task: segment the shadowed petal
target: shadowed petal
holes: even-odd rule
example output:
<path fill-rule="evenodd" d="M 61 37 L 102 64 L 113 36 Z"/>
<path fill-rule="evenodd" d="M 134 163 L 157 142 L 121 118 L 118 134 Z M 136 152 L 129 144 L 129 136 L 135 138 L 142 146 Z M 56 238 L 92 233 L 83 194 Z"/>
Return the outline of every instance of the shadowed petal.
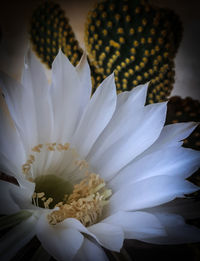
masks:
<path fill-rule="evenodd" d="M 108 224 L 101 222 L 88 227 L 88 230 L 96 236 L 102 246 L 111 250 L 119 252 L 123 244 L 124 236 L 122 228 L 121 228 L 118 226 L 112 224 Z"/>
<path fill-rule="evenodd" d="M 109 260 L 102 248 L 99 245 L 92 241 L 86 238 L 85 237 L 82 245 L 77 254 L 74 258 L 73 261 L 94 261 L 94 257 L 95 259 L 95 261 L 109 261 Z"/>
<path fill-rule="evenodd" d="M 61 223 L 54 226 L 49 224 L 45 214 L 40 217 L 40 218 L 37 225 L 37 235 L 42 244 L 42 245 L 46 251 L 50 253 L 54 258 L 60 261 L 72 260 L 75 255 L 80 248 L 83 242 L 83 235 L 76 229 L 68 227 Z"/>
<path fill-rule="evenodd" d="M 138 211 L 134 212 L 124 212 L 120 211 L 103 220 L 102 222 L 104 223 L 108 223 L 114 225 L 120 226 L 123 229 L 125 238 L 128 239 L 135 239 L 143 241 L 147 238 L 151 238 L 160 236 L 166 236 L 166 233 L 164 228 L 157 217 L 150 213 Z"/>
<path fill-rule="evenodd" d="M 6 261 L 11 260 L 12 257 L 24 246 L 33 238 L 35 234 L 35 230 L 37 219 L 33 216 L 30 217 L 30 218 L 16 226 L 12 229 L 2 237 L 1 236 L 0 247 L 1 251 L 0 252 L 0 257 L 1 261 Z"/>
<path fill-rule="evenodd" d="M 184 179 L 188 177 L 196 171 L 200 166 L 200 152 L 194 150 L 188 149 L 181 147 L 170 147 L 163 150 L 158 150 L 153 153 L 147 155 L 143 157 L 140 157 L 132 162 L 127 166 L 123 169 L 109 182 L 109 186 L 115 191 L 119 189 L 123 186 L 128 184 L 136 182 L 155 176 L 167 175 Z"/>
<path fill-rule="evenodd" d="M 138 182 L 129 184 L 123 187 L 118 191 L 111 196 L 110 200 L 109 209 L 110 213 L 112 213 L 121 210 L 137 210 L 145 208 L 153 207 L 165 203 L 174 199 L 177 197 L 184 197 L 184 195 L 197 191 L 199 188 L 193 184 L 185 180 L 176 177 L 170 176 L 156 176 Z"/>
<path fill-rule="evenodd" d="M 163 226 L 164 227 L 167 234 L 166 237 L 149 238 L 146 242 L 154 244 L 181 244 L 199 242 L 200 240 L 200 230 L 197 228 L 191 225 L 186 224 L 184 220 L 181 216 L 173 214 L 165 213 L 154 213 L 157 219 L 158 218 L 160 222 Z"/>
<path fill-rule="evenodd" d="M 33 184 L 32 189 L 28 188 L 23 188 L 8 182 L 1 180 L 0 181 L 0 214 L 5 214 L 7 215 L 15 213 L 30 206 L 31 204 L 31 198 L 34 190 L 34 186 Z"/>

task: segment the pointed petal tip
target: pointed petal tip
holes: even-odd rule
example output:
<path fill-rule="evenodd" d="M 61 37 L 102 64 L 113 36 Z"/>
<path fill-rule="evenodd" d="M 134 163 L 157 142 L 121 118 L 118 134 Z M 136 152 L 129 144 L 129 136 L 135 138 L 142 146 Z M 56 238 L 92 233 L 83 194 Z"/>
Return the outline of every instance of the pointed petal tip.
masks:
<path fill-rule="evenodd" d="M 84 50 L 80 60 L 87 60 L 87 54 Z"/>
<path fill-rule="evenodd" d="M 135 92 L 136 89 L 144 91 L 145 98 L 147 95 L 148 88 L 149 86 L 149 82 L 146 82 L 148 83 L 137 85 L 136 87 L 132 88 L 133 89 L 129 92 Z"/>
<path fill-rule="evenodd" d="M 112 73 L 103 80 L 100 85 L 96 90 L 95 93 L 96 93 L 98 89 L 104 88 L 105 89 L 109 89 L 115 92 L 117 96 L 116 89 L 115 81 L 114 72 Z"/>
<path fill-rule="evenodd" d="M 55 57 L 53 63 L 56 59 L 61 58 L 59 59 L 63 58 L 65 58 L 69 59 L 67 57 L 63 52 L 61 48 L 59 48 L 57 55 Z"/>
<path fill-rule="evenodd" d="M 115 72 L 114 71 L 109 75 L 114 81 L 115 83 Z"/>
<path fill-rule="evenodd" d="M 89 69 L 90 71 L 90 68 L 87 57 L 87 53 L 84 51 L 77 65 L 76 64 L 76 69 L 79 71 L 80 70 L 85 66 L 87 66 Z"/>
<path fill-rule="evenodd" d="M 140 86 L 142 88 L 146 88 L 148 90 L 150 82 L 149 80 L 148 82 L 147 82 L 143 84 L 138 85 L 135 87 L 139 87 Z"/>
<path fill-rule="evenodd" d="M 61 49 L 62 48 L 60 48 L 52 63 L 52 70 L 53 72 L 56 68 L 57 67 L 64 68 L 64 64 L 70 67 L 71 69 L 73 66 L 74 70 L 75 68 L 72 63 L 71 63 L 69 59 Z"/>
<path fill-rule="evenodd" d="M 30 65 L 32 59 L 36 59 L 36 57 L 33 51 L 30 47 L 31 46 L 29 46 L 26 51 L 24 57 L 24 69 L 29 69 Z"/>

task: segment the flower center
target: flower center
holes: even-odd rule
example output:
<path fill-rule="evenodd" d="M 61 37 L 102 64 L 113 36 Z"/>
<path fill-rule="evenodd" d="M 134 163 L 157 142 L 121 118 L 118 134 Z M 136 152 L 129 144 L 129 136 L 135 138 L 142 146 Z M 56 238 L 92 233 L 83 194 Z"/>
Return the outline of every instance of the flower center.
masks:
<path fill-rule="evenodd" d="M 69 196 L 67 194 L 64 199 L 64 200 L 55 205 L 60 208 L 58 210 L 54 210 L 51 214 L 48 215 L 48 219 L 50 224 L 54 225 L 61 222 L 67 218 L 75 218 L 79 220 L 84 226 L 89 226 L 97 222 L 100 217 L 101 217 L 103 208 L 108 202 L 108 198 L 112 195 L 111 190 L 105 188 L 105 184 L 104 180 L 100 178 L 96 173 L 91 173 L 78 184 L 75 185 L 73 191 Z"/>
<path fill-rule="evenodd" d="M 53 175 L 44 175 L 46 176 L 41 176 L 37 177 L 34 181 L 36 185 L 35 188 L 35 192 L 33 196 L 34 201 L 33 202 L 36 206 L 48 208 L 53 208 L 55 205 L 63 200 L 65 196 L 71 194 L 73 190 L 73 185 L 69 182 L 60 177 Z M 49 202 L 49 204 L 46 203 Z"/>
<path fill-rule="evenodd" d="M 98 174 L 94 173 L 90 170 L 89 165 L 85 160 L 81 160 L 77 152 L 73 149 L 71 149 L 68 143 L 62 144 L 51 143 L 45 146 L 40 144 L 32 149 L 35 155 L 30 155 L 27 161 L 22 167 L 23 172 L 28 180 L 35 182 L 35 191 L 32 197 L 33 204 L 38 207 L 54 209 L 47 217 L 48 220 L 51 225 L 55 225 L 63 221 L 68 218 L 76 218 L 85 226 L 89 226 L 96 223 L 102 215 L 103 207 L 109 202 L 109 198 L 112 194 L 111 190 L 106 188 L 106 183 Z M 49 172 L 39 175 L 34 175 L 33 170 L 37 160 L 39 161 L 38 154 L 42 153 L 42 147 L 47 152 L 57 152 L 61 153 L 55 155 L 58 161 L 58 157 L 64 160 L 65 165 L 64 170 L 65 175 L 61 175 L 53 165 L 48 171 Z M 48 155 L 44 155 L 41 157 L 48 162 Z M 53 174 L 47 174 L 53 172 L 53 169 L 57 175 Z M 53 160 L 52 153 L 50 158 Z M 65 153 L 62 156 L 61 152 Z M 42 167 L 41 161 L 40 163 Z M 35 167 L 35 169 L 39 169 Z"/>

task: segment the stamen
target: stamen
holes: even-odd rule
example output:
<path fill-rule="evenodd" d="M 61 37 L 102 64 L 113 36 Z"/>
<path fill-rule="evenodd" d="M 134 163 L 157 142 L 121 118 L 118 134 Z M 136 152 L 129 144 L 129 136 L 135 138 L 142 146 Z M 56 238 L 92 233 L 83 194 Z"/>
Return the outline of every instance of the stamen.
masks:
<path fill-rule="evenodd" d="M 41 144 L 38 145 L 32 148 L 32 151 L 37 152 L 41 152 L 41 148 L 44 146 Z"/>
<path fill-rule="evenodd" d="M 55 149 L 56 143 L 47 143 L 46 146 L 47 146 L 47 150 L 51 151 L 55 151 L 56 147 Z"/>
<path fill-rule="evenodd" d="M 37 193 L 37 197 L 39 198 L 43 198 L 45 194 L 44 192 L 40 192 L 42 193 Z"/>
<path fill-rule="evenodd" d="M 31 154 L 29 157 L 31 161 L 32 159 L 33 163 L 35 160 L 35 156 Z"/>
<path fill-rule="evenodd" d="M 32 182 L 33 182 L 33 179 L 30 173 L 31 167 L 31 166 L 34 162 L 35 160 L 35 156 L 31 154 L 27 160 L 25 164 L 22 165 L 22 172 L 23 172 L 27 179 L 28 180 Z"/>
<path fill-rule="evenodd" d="M 36 193 L 34 191 L 32 198 L 34 205 L 37 206 L 36 203 L 35 199 L 36 197 Z"/>
<path fill-rule="evenodd" d="M 88 164 L 87 161 L 83 160 L 77 160 L 75 163 L 79 168 L 81 170 L 84 168 L 88 168 Z"/>
<path fill-rule="evenodd" d="M 50 203 L 54 202 L 53 201 L 53 198 L 48 198 L 44 203 L 45 208 L 49 208 Z"/>
<path fill-rule="evenodd" d="M 58 209 L 51 212 L 47 217 L 50 224 L 55 225 L 63 221 L 68 218 L 75 218 L 81 222 L 85 227 L 97 223 L 102 214 L 103 208 L 109 202 L 109 198 L 112 194 L 111 190 L 106 188 L 106 183 L 97 173 L 91 173 L 90 168 L 86 160 L 81 159 L 77 152 L 74 148 L 71 148 L 69 143 L 64 143 L 64 144 L 53 142 L 54 143 L 39 144 L 31 150 L 35 153 L 30 154 L 26 162 L 22 166 L 22 170 L 27 179 L 36 183 L 36 192 L 33 193 L 32 200 L 34 205 L 38 207 L 43 207 L 47 209 L 57 207 Z M 40 176 L 39 173 L 33 181 L 34 174 L 32 173 L 35 169 L 33 165 L 41 152 L 44 150 L 54 152 L 54 151 L 63 152 L 68 151 L 65 157 L 69 153 L 71 161 L 69 166 L 70 172 L 72 169 L 72 174 L 69 172 L 69 179 L 67 181 L 56 175 L 45 173 Z M 75 181 L 72 176 L 77 172 L 77 180 L 84 175 L 86 176 L 81 182 L 72 186 Z"/>
<path fill-rule="evenodd" d="M 64 150 L 64 145 L 60 144 L 59 143 L 56 147 L 58 151 L 60 151 Z"/>
<path fill-rule="evenodd" d="M 30 173 L 31 167 L 35 161 L 35 156 L 32 154 L 30 154 L 26 162 L 22 166 L 22 171 L 25 176 L 26 176 L 27 180 L 31 181 L 32 183 L 33 179 Z M 69 149 L 70 145 L 69 143 L 59 144 L 57 146 L 56 142 L 52 143 L 47 143 L 46 145 L 46 149 L 50 151 L 56 151 L 54 150 L 61 151 L 65 151 Z M 36 153 L 40 153 L 42 148 L 45 146 L 42 144 L 38 144 L 38 145 L 32 148 L 32 151 Z"/>
<path fill-rule="evenodd" d="M 70 144 L 69 143 L 65 143 L 64 146 L 64 150 L 68 150 L 70 146 Z"/>
<path fill-rule="evenodd" d="M 92 173 L 78 184 L 75 185 L 72 193 L 67 199 L 66 203 L 60 202 L 55 206 L 60 208 L 54 211 L 48 215 L 48 220 L 50 224 L 54 225 L 61 222 L 67 218 L 75 218 L 79 220 L 84 226 L 89 226 L 97 222 L 100 217 L 102 213 L 103 207 L 108 203 L 108 199 L 112 194 L 111 190 L 105 189 L 105 184 L 104 180 L 99 177 L 99 175 Z"/>

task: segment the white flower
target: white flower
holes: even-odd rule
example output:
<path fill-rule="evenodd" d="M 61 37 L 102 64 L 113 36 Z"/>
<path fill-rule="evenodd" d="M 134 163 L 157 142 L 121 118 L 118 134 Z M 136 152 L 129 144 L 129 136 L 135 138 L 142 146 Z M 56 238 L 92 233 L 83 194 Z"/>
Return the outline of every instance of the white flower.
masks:
<path fill-rule="evenodd" d="M 108 260 L 101 246 L 113 251 L 120 251 L 123 244 L 124 239 L 136 239 L 147 242 L 156 243 L 179 243 L 200 240 L 200 232 L 195 228 L 185 224 L 180 216 L 167 212 L 160 205 L 197 190 L 197 187 L 184 179 L 198 169 L 200 156 L 199 152 L 184 148 L 181 141 L 193 131 L 196 125 L 192 123 L 185 123 L 169 125 L 164 127 L 166 112 L 166 103 L 155 104 L 144 106 L 146 98 L 147 85 L 138 86 L 131 91 L 122 93 L 117 96 L 113 74 L 106 78 L 91 98 L 91 91 L 90 70 L 84 55 L 76 69 L 60 51 L 53 63 L 52 70 L 52 83 L 49 87 L 42 66 L 30 52 L 26 58 L 21 84 L 17 83 L 5 75 L 1 73 L 1 85 L 9 111 L 14 123 L 7 117 L 6 111 L 1 105 L 0 118 L 1 125 L 0 152 L 1 157 L 0 166 L 2 171 L 15 177 L 19 183 L 19 187 L 4 181 L 0 181 L 1 214 L 24 218 L 22 222 L 18 224 L 5 235 L 0 243 L 1 255 L 1 260 L 8 260 L 13 257 L 18 250 L 30 241 L 32 237 L 36 235 L 47 252 L 58 260 L 94 260 Z"/>

